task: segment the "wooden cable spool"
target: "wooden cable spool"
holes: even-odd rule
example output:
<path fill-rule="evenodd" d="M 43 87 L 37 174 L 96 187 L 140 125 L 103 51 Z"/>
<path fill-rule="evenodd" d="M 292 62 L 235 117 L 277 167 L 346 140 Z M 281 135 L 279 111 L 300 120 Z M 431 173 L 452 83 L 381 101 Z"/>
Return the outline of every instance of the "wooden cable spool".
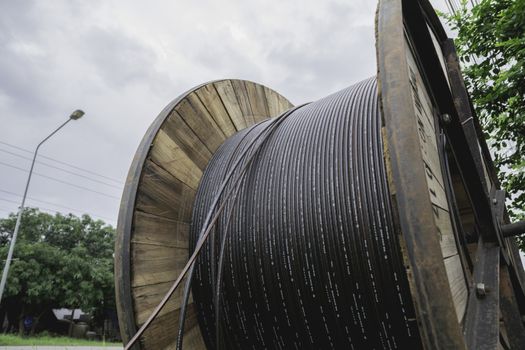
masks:
<path fill-rule="evenodd" d="M 258 122 L 278 115 L 293 106 L 289 101 L 276 92 L 266 87 L 252 82 L 239 80 L 221 80 L 199 86 L 178 97 L 162 111 L 147 132 L 134 159 L 128 177 L 120 209 L 115 264 L 117 302 L 121 332 L 125 341 L 129 339 L 155 308 L 181 271 L 189 256 L 188 232 L 195 193 L 202 173 L 212 155 L 227 137 Z M 175 341 L 180 305 L 180 290 L 163 310 L 158 318 L 142 338 L 142 347 L 149 349 L 160 349 L 168 347 Z M 204 346 L 196 323 L 195 312 L 190 305 L 184 347 L 198 349 Z"/>
<path fill-rule="evenodd" d="M 487 148 L 465 90 L 453 44 L 444 31 L 428 1 L 382 0 L 379 5 L 377 17 L 378 94 L 382 115 L 382 138 L 389 189 L 395 213 L 397 234 L 405 263 L 422 346 L 426 349 L 474 349 L 525 348 L 525 333 L 521 316 L 525 313 L 524 274 L 514 239 L 502 237 L 502 228 L 507 222 L 504 213 L 504 194 L 501 190 Z M 147 319 L 186 264 L 189 254 L 188 234 L 195 194 L 204 170 L 216 150 L 233 134 L 264 120 L 277 116 L 293 106 L 289 101 L 271 89 L 255 83 L 239 80 L 221 80 L 199 86 L 178 97 L 162 111 L 147 132 L 134 158 L 125 187 L 118 222 L 115 262 L 117 304 L 122 338 L 126 343 Z M 175 348 L 182 291 L 180 287 L 143 335 L 137 348 L 147 349 Z M 196 311 L 190 301 L 186 322 L 183 347 L 187 349 L 204 349 L 205 345 L 197 322 Z"/>

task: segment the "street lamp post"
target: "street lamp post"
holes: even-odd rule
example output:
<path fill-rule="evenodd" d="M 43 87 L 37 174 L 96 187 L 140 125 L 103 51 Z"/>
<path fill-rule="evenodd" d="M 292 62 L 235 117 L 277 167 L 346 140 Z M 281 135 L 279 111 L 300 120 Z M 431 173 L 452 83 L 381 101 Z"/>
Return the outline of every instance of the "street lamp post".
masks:
<path fill-rule="evenodd" d="M 0 283 L 0 303 L 1 303 L 3 294 L 5 287 L 8 274 L 17 237 L 20 226 L 26 198 L 34 166 L 36 160 L 37 154 L 41 145 L 50 138 L 68 123 L 72 120 L 77 120 L 83 116 L 84 112 L 81 110 L 75 110 L 70 116 L 67 121 L 62 124 L 49 135 L 40 142 L 37 146 L 34 153 L 31 166 L 26 184 L 25 190 L 19 210 L 15 227 L 12 238 L 10 244 L 7 258 L 4 267 L 2 277 Z"/>

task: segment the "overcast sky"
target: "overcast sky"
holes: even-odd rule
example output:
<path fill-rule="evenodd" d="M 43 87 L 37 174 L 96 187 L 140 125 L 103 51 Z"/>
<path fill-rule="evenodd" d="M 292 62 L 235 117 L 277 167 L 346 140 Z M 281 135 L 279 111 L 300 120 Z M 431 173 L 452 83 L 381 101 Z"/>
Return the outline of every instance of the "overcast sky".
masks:
<path fill-rule="evenodd" d="M 67 164 L 39 157 L 29 192 L 28 204 L 49 211 L 86 213 L 115 225 L 124 180 L 136 149 L 147 128 L 162 108 L 181 93 L 200 83 L 221 78 L 237 78 L 255 81 L 275 89 L 296 104 L 317 99 L 375 74 L 374 18 L 376 2 L 368 0 L 314 1 L 233 1 L 229 0 L 213 1 L 22 1 L 0 1 L 0 218 L 17 210 L 25 184 L 31 155 L 19 148 L 31 150 L 78 107 L 87 113 L 81 120 L 70 123 L 41 148 L 41 154 Z M 90 171 L 72 168 L 68 164 Z"/>

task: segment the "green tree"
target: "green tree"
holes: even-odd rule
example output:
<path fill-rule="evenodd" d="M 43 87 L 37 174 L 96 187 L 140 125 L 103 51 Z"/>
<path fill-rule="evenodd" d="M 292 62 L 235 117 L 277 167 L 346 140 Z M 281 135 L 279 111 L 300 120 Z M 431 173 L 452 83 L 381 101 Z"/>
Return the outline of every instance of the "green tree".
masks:
<path fill-rule="evenodd" d="M 24 211 L 18 238 L 4 296 L 21 303 L 20 318 L 29 313 L 35 317 L 34 328 L 37 324 L 39 316 L 49 309 L 58 307 L 79 308 L 94 315 L 98 320 L 102 320 L 105 308 L 114 308 L 113 260 L 114 229 L 100 221 L 95 221 L 87 215 L 80 217 L 59 214 L 53 215 L 41 212 L 37 209 L 29 208 Z M 12 213 L 7 219 L 0 219 L 0 256 L 4 261 L 7 253 L 9 238 L 15 226 L 16 216 Z"/>
<path fill-rule="evenodd" d="M 453 30 L 457 31 L 456 43 L 459 58 L 462 63 L 466 86 L 470 93 L 475 110 L 480 120 L 492 151 L 502 187 L 508 192 L 509 214 L 513 220 L 525 219 L 525 0 L 482 0 L 470 9 L 465 0 L 456 14 L 445 16 Z M 521 239 L 521 248 L 525 251 L 525 240 Z"/>

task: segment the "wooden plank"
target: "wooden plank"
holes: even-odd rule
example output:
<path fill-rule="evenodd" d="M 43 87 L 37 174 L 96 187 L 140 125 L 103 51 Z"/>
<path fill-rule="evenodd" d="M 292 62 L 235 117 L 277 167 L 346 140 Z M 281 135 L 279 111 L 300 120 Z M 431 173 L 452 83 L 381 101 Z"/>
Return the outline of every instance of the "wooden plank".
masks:
<path fill-rule="evenodd" d="M 161 316 L 155 320 L 145 333 L 141 340 L 145 349 L 174 349 L 178 330 L 179 309 Z M 194 332 L 198 327 L 196 311 L 194 304 L 189 304 L 184 328 L 185 334 L 183 344 L 184 349 L 206 350 L 200 332 Z M 189 347 L 191 343 L 193 346 Z"/>
<path fill-rule="evenodd" d="M 446 258 L 458 254 L 457 246 L 451 221 L 449 212 L 442 209 L 433 204 L 433 210 L 434 218 L 438 232 L 443 258 Z"/>
<path fill-rule="evenodd" d="M 147 213 L 171 219 L 185 222 L 189 222 L 191 218 L 192 205 L 195 195 L 195 191 L 166 171 L 148 159 L 144 165 L 142 176 L 137 192 L 136 209 Z"/>
<path fill-rule="evenodd" d="M 162 263 L 165 261 L 171 261 L 173 266 L 169 267 L 169 270 L 175 270 L 180 263 L 183 267 L 188 258 L 188 249 L 184 248 L 165 246 L 152 245 L 146 243 L 136 242 L 132 244 L 133 262 L 142 263 L 153 264 L 157 262 Z M 149 266 L 144 267 L 149 269 Z M 157 281 L 159 284 L 161 281 Z"/>
<path fill-rule="evenodd" d="M 132 287 L 142 286 L 152 284 L 156 284 L 175 280 L 178 276 L 180 271 L 186 263 L 188 258 L 188 253 L 187 249 L 169 247 L 155 246 L 147 244 L 137 243 L 131 243 L 131 283 Z"/>
<path fill-rule="evenodd" d="M 436 132 L 430 99 L 427 93 L 416 65 L 410 53 L 407 60 L 409 64 L 409 72 L 412 96 L 417 120 L 418 134 L 420 142 L 421 151 L 423 159 L 436 180 L 444 189 L 444 180 L 443 180 L 436 136 Z"/>
<path fill-rule="evenodd" d="M 231 82 L 230 80 L 224 80 L 219 82 L 213 83 L 213 84 L 231 119 L 237 131 L 241 130 L 247 127 L 247 124 L 241 109 Z"/>
<path fill-rule="evenodd" d="M 208 84 L 197 90 L 196 93 L 199 98 L 217 124 L 221 129 L 224 134 L 228 137 L 232 135 L 237 131 L 235 126 L 230 118 L 228 111 L 226 109 L 213 84 Z"/>
<path fill-rule="evenodd" d="M 159 130 L 154 141 L 154 145 L 150 152 L 150 156 L 153 161 L 167 171 L 176 178 L 191 188 L 197 190 L 200 178 L 202 177 L 202 171 L 179 146 L 175 141 L 166 134 L 163 130 Z"/>
<path fill-rule="evenodd" d="M 438 150 L 436 143 L 435 133 L 433 128 L 427 123 L 422 121 L 426 119 L 418 115 L 418 133 L 420 141 L 420 146 L 423 160 L 433 174 L 440 186 L 444 189 L 444 184 Z"/>
<path fill-rule="evenodd" d="M 457 254 L 444 259 L 445 268 L 450 285 L 452 296 L 458 319 L 458 322 L 461 322 L 465 314 L 467 304 L 468 294 L 468 288 L 464 276 L 460 258 L 458 254 Z"/>
<path fill-rule="evenodd" d="M 436 148 L 437 144 L 435 140 L 435 129 L 434 120 L 433 105 L 424 84 L 417 65 L 411 52 L 407 50 L 407 59 L 409 74 L 409 78 L 416 115 L 421 118 L 421 122 L 428 126 L 431 135 L 434 135 L 433 142 Z"/>
<path fill-rule="evenodd" d="M 234 91 L 237 98 L 238 103 L 244 117 L 247 126 L 251 126 L 251 125 L 255 124 L 255 119 L 254 119 L 249 100 L 248 93 L 244 84 L 243 80 L 230 80 Z"/>
<path fill-rule="evenodd" d="M 260 101 L 260 104 L 263 108 L 263 118 L 260 120 L 265 120 L 271 117 L 269 110 L 268 103 L 265 93 L 264 88 L 264 86 L 259 84 L 255 84 L 258 101 Z M 254 109 L 252 106 L 252 111 L 253 113 Z"/>
<path fill-rule="evenodd" d="M 177 310 L 161 316 L 155 320 L 141 338 L 141 342 L 144 349 L 174 349 L 177 336 L 179 312 Z M 194 304 L 189 304 L 185 325 L 185 334 L 183 344 L 183 349 L 202 350 L 206 350 L 202 337 L 198 328 L 196 310 Z"/>
<path fill-rule="evenodd" d="M 277 93 L 270 89 L 266 87 L 264 87 L 264 91 L 268 107 L 268 109 L 270 117 L 274 117 L 278 116 L 282 113 L 283 109 L 281 107 L 279 99 Z"/>
<path fill-rule="evenodd" d="M 458 323 L 462 321 L 466 308 L 468 296 L 468 289 L 461 261 L 455 240 L 452 223 L 449 212 L 449 207 L 445 190 L 439 153 L 434 116 L 434 106 L 424 84 L 415 60 L 411 51 L 406 49 L 406 54 L 411 91 L 412 101 L 414 105 L 420 147 L 423 164 L 425 168 L 426 179 L 436 227 L 440 240 L 440 246 L 450 289 L 457 317 Z"/>
<path fill-rule="evenodd" d="M 431 202 L 448 211 L 449 209 L 446 194 L 444 190 L 444 181 L 442 175 L 442 171 L 440 162 L 431 102 L 418 70 L 417 66 L 411 53 L 407 52 L 407 58 L 412 97 L 417 120 L 418 134 L 422 157 L 424 162 L 426 176 Z"/>
<path fill-rule="evenodd" d="M 174 281 L 172 281 L 151 285 L 138 286 L 132 288 L 132 292 L 134 303 L 135 319 L 137 323 L 141 324 L 145 322 L 160 303 L 172 285 Z M 180 309 L 186 279 L 184 279 L 180 285 L 160 312 L 158 317 L 170 312 Z M 190 296 L 189 303 L 193 302 L 191 295 Z"/>
<path fill-rule="evenodd" d="M 425 163 L 425 172 L 428 188 L 430 200 L 433 204 L 438 206 L 445 210 L 449 211 L 449 208 L 445 191 L 439 182 L 438 182 L 436 177 L 428 170 L 428 167 Z"/>
<path fill-rule="evenodd" d="M 194 92 L 191 93 L 176 106 L 175 109 L 199 138 L 207 147 L 210 152 L 214 153 L 224 141 L 226 137 L 215 121 L 211 117 Z"/>
<path fill-rule="evenodd" d="M 435 128 L 435 124 L 433 120 L 431 121 L 427 118 L 419 111 L 416 112 L 418 127 L 420 139 L 423 139 L 425 143 L 429 144 L 430 147 L 437 150 L 437 141 Z M 420 100 L 421 92 L 412 90 L 415 106 L 422 102 L 417 102 L 416 99 Z M 413 82 L 413 89 L 418 89 L 424 88 L 419 82 Z M 436 163 L 439 164 L 439 162 Z"/>
<path fill-rule="evenodd" d="M 253 118 L 255 123 L 262 121 L 269 118 L 270 114 L 268 109 L 266 97 L 264 93 L 264 89 L 261 85 L 250 82 L 244 81 L 245 89 L 246 89 Z"/>
<path fill-rule="evenodd" d="M 281 113 L 293 107 L 293 104 L 281 95 L 278 95 L 278 99 L 280 107 Z"/>
<path fill-rule="evenodd" d="M 212 154 L 205 145 L 177 112 L 173 111 L 163 124 L 161 129 L 176 143 L 201 170 L 204 170 L 212 156 Z"/>
<path fill-rule="evenodd" d="M 417 65 L 411 51 L 407 49 L 407 54 L 406 54 L 408 66 L 409 74 L 409 78 L 411 86 L 412 94 L 414 101 L 416 114 L 418 114 L 426 119 L 430 125 L 434 125 L 434 121 L 433 104 L 428 94 L 424 84 Z"/>
<path fill-rule="evenodd" d="M 189 243 L 189 223 L 173 220 L 158 216 L 137 211 L 136 210 L 134 220 L 134 227 L 133 236 L 130 242 L 179 248 L 188 249 Z"/>

